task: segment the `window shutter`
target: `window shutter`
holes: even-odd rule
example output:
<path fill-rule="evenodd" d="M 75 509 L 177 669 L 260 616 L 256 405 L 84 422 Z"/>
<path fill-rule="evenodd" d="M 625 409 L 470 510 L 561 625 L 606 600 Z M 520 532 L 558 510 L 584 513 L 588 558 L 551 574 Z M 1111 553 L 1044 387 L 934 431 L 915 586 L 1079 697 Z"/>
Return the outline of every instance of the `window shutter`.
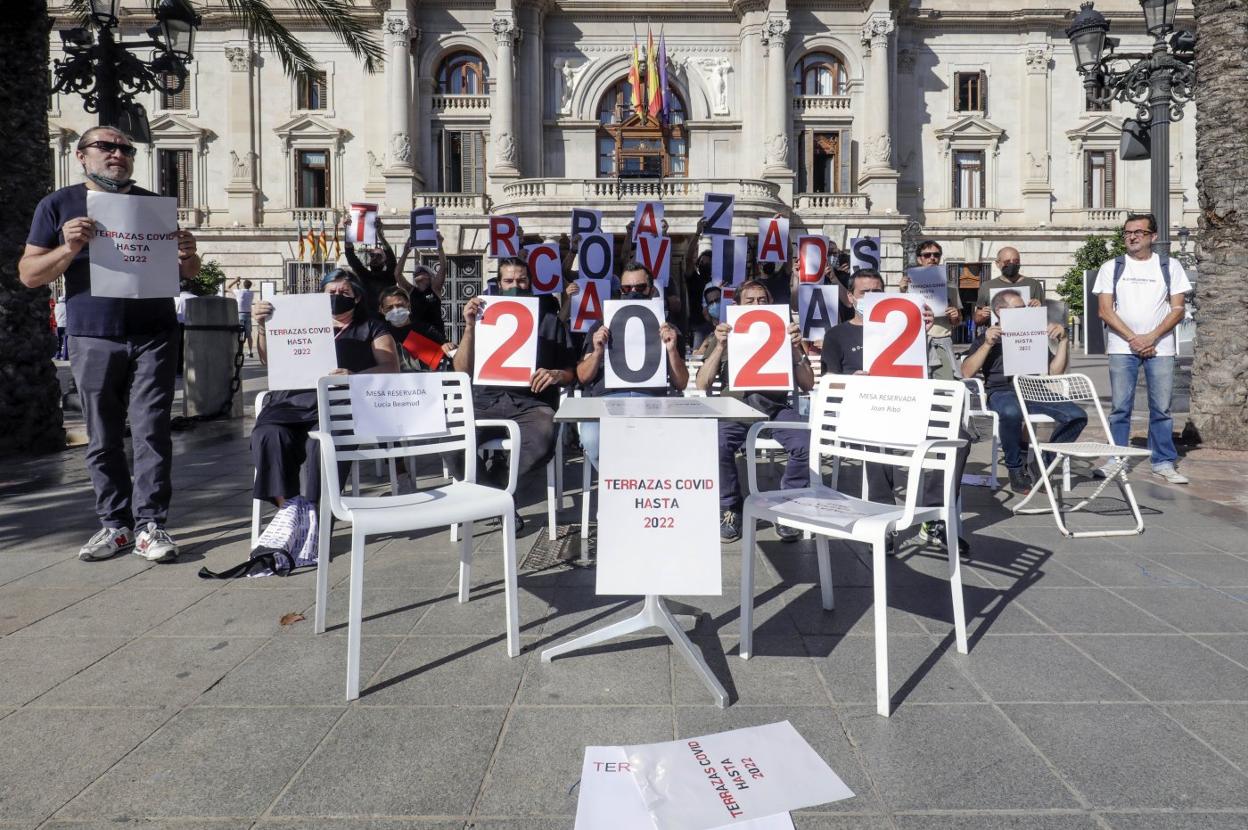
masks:
<path fill-rule="evenodd" d="M 450 164 L 450 132 L 442 129 L 438 134 L 439 165 L 440 177 L 439 188 L 441 192 L 450 192 L 452 179 Z"/>
<path fill-rule="evenodd" d="M 839 131 L 838 146 L 838 155 L 839 169 L 838 173 L 839 183 L 838 192 L 845 193 L 854 192 L 850 181 L 851 173 L 851 134 L 849 129 L 843 129 Z"/>
<path fill-rule="evenodd" d="M 978 158 L 978 165 L 979 201 L 976 207 L 983 208 L 987 206 L 986 201 L 986 155 L 982 151 L 977 154 Z"/>
<path fill-rule="evenodd" d="M 951 154 L 952 162 L 951 174 L 952 184 L 952 200 L 951 207 L 955 208 L 959 208 L 963 206 L 962 201 L 961 173 L 958 154 L 955 152 Z"/>
<path fill-rule="evenodd" d="M 807 129 L 801 132 L 800 157 L 799 161 L 802 180 L 800 187 L 801 192 L 811 193 L 816 191 L 814 172 L 814 133 L 812 129 Z"/>
<path fill-rule="evenodd" d="M 1093 199 L 1094 191 L 1092 153 L 1086 150 L 1083 155 L 1084 165 L 1084 207 L 1090 209 L 1094 207 L 1094 203 Z"/>
<path fill-rule="evenodd" d="M 476 145 L 475 140 L 478 133 L 460 132 L 460 170 L 461 192 L 474 192 L 475 186 L 476 161 L 475 156 Z"/>
<path fill-rule="evenodd" d="M 315 77 L 316 101 L 316 109 L 327 109 L 327 75 L 323 72 L 316 72 Z"/>
<path fill-rule="evenodd" d="M 1116 153 L 1112 151 L 1106 151 L 1105 158 L 1104 208 L 1112 208 L 1116 207 L 1115 200 L 1115 175 Z"/>
<path fill-rule="evenodd" d="M 478 193 L 484 193 L 485 189 L 484 175 L 485 165 L 484 142 L 484 132 L 477 131 L 471 134 L 472 140 L 473 175 L 471 179 L 473 184 L 471 192 Z"/>
<path fill-rule="evenodd" d="M 986 114 L 987 112 L 987 76 L 986 72 L 981 70 L 978 77 L 978 106 L 975 108 Z"/>

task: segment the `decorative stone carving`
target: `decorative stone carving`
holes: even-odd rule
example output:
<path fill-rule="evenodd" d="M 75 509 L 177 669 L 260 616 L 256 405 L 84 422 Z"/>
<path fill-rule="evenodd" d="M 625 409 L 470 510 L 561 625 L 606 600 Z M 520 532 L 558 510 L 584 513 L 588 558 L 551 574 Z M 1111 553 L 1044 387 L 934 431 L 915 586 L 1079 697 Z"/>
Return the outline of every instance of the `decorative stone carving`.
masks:
<path fill-rule="evenodd" d="M 405 41 L 410 31 L 410 23 L 405 15 L 387 16 L 383 24 L 383 32 Z"/>
<path fill-rule="evenodd" d="M 1049 70 L 1049 65 L 1051 57 L 1051 50 L 1049 47 L 1042 46 L 1038 47 L 1030 47 L 1026 50 L 1025 58 L 1028 74 L 1046 74 Z"/>
<path fill-rule="evenodd" d="M 411 161 L 411 146 L 409 134 L 406 132 L 396 132 L 391 135 L 390 145 L 391 157 L 394 163 L 398 165 L 410 165 Z"/>
<path fill-rule="evenodd" d="M 766 144 L 765 165 L 785 167 L 788 161 L 789 147 L 789 139 L 783 134 L 774 134 L 767 139 Z"/>
<path fill-rule="evenodd" d="M 383 171 L 383 163 L 371 149 L 366 152 L 368 171 L 368 178 L 371 180 L 380 180 L 384 178 Z"/>
<path fill-rule="evenodd" d="M 1035 154 L 1027 151 L 1026 156 L 1028 168 L 1028 175 L 1030 179 L 1037 180 L 1043 180 L 1047 179 L 1048 162 L 1050 157 L 1048 153 L 1043 153 Z"/>
<path fill-rule="evenodd" d="M 496 141 L 496 158 L 498 163 L 503 165 L 514 166 L 517 155 L 515 137 L 509 132 L 501 132 Z"/>
<path fill-rule="evenodd" d="M 574 66 L 570 59 L 558 59 L 555 65 L 559 72 L 559 82 L 560 80 L 558 114 L 563 115 L 570 115 L 572 111 L 572 102 L 576 87 L 587 68 L 590 62 L 586 61 Z"/>
<path fill-rule="evenodd" d="M 230 151 L 231 171 L 231 178 L 235 181 L 250 182 L 252 179 L 252 174 L 254 154 L 250 152 L 246 152 L 241 156 L 233 150 Z"/>
<path fill-rule="evenodd" d="M 877 134 L 868 141 L 868 163 L 875 166 L 888 166 L 891 160 L 892 150 L 891 136 L 885 134 Z"/>
<path fill-rule="evenodd" d="M 250 68 L 252 56 L 250 49 L 246 47 L 226 46 L 224 50 L 225 55 L 232 71 L 239 72 L 245 72 Z"/>
<path fill-rule="evenodd" d="M 864 44 L 872 46 L 878 45 L 883 46 L 887 44 L 887 37 L 896 29 L 895 24 L 890 16 L 877 14 L 870 17 L 863 26 L 861 38 Z"/>
<path fill-rule="evenodd" d="M 914 51 L 910 49 L 903 49 L 898 54 L 898 66 L 899 72 L 906 74 L 912 74 L 915 65 L 916 59 Z"/>
<path fill-rule="evenodd" d="M 513 17 L 500 15 L 492 18 L 492 29 L 496 37 L 497 43 L 501 46 L 511 46 L 517 38 L 519 30 Z"/>
<path fill-rule="evenodd" d="M 767 19 L 762 31 L 762 42 L 767 49 L 774 47 L 783 51 L 785 38 L 791 29 L 791 22 L 785 17 L 774 16 Z"/>
<path fill-rule="evenodd" d="M 734 70 L 731 62 L 726 57 L 700 57 L 686 59 L 685 65 L 695 67 L 703 79 L 711 95 L 713 115 L 729 115 L 729 110 L 727 88 L 727 76 Z"/>

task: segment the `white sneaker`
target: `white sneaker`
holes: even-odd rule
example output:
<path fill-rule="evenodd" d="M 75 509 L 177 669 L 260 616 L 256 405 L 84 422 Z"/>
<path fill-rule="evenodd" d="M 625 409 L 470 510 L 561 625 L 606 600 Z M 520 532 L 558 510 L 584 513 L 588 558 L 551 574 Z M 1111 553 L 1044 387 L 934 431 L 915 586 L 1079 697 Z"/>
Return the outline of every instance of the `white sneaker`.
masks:
<path fill-rule="evenodd" d="M 166 531 L 153 522 L 149 522 L 138 532 L 135 542 L 135 554 L 149 561 L 158 562 L 171 562 L 177 559 L 178 553 L 178 548 Z"/>
<path fill-rule="evenodd" d="M 134 546 L 134 537 L 132 531 L 128 528 L 113 528 L 103 527 L 88 542 L 79 549 L 78 558 L 83 561 L 95 561 L 111 558 L 125 549 Z"/>
<path fill-rule="evenodd" d="M 1158 467 L 1154 467 L 1152 471 L 1154 475 L 1161 477 L 1171 484 L 1182 485 L 1191 483 L 1188 478 L 1177 471 L 1173 464 L 1166 464 Z"/>

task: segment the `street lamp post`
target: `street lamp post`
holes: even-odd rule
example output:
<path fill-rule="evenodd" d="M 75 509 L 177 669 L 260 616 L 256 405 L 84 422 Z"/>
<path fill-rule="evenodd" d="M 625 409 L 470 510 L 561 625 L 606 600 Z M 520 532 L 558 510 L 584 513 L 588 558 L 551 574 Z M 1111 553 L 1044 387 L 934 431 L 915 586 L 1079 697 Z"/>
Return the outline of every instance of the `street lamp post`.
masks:
<path fill-rule="evenodd" d="M 188 72 L 186 66 L 193 58 L 192 50 L 195 32 L 201 20 L 187 0 L 151 0 L 157 24 L 145 30 L 149 40 L 126 42 L 115 36 L 120 0 L 90 0 L 89 18 L 95 30 L 79 27 L 60 31 L 65 57 L 55 61 L 53 92 L 81 94 L 86 111 L 98 113 L 98 124 L 123 129 L 137 141 L 151 143 L 150 130 L 143 105 L 134 100 L 137 95 L 153 91 L 174 95 L 184 88 Z M 141 60 L 134 52 L 152 50 L 157 53 L 151 61 Z"/>
<path fill-rule="evenodd" d="M 1140 0 L 1148 33 L 1155 39 L 1150 53 L 1117 53 L 1118 40 L 1107 36 L 1111 24 L 1086 1 L 1066 31 L 1074 52 L 1077 67 L 1090 100 L 1102 105 L 1114 100 L 1136 105 L 1138 121 L 1148 125 L 1149 155 L 1151 166 L 1151 211 L 1157 219 L 1159 234 L 1153 250 L 1169 254 L 1169 134 L 1170 122 L 1181 120 L 1184 106 L 1192 97 L 1195 80 L 1194 53 L 1197 35 L 1186 31 L 1173 31 L 1178 0 Z"/>

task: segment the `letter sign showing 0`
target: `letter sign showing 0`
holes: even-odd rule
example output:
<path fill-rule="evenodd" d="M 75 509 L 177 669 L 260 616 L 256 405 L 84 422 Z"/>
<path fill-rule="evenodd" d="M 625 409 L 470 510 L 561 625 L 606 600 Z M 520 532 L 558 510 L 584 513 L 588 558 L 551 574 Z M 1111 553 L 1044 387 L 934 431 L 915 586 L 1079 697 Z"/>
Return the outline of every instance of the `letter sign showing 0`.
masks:
<path fill-rule="evenodd" d="M 538 299 L 534 297 L 514 298 L 499 298 L 491 297 L 486 300 L 485 309 L 475 327 L 474 366 L 475 381 L 483 385 L 528 387 L 536 367 Z"/>
<path fill-rule="evenodd" d="M 788 332 L 789 307 L 784 305 L 746 306 L 733 305 L 727 308 L 727 321 L 731 327 L 727 342 L 729 371 L 728 384 L 730 390 L 764 390 L 787 391 L 793 387 L 793 367 Z"/>
<path fill-rule="evenodd" d="M 502 258 L 519 256 L 520 250 L 521 236 L 518 220 L 512 216 L 490 216 L 489 221 L 489 241 L 488 254 L 490 258 Z"/>
<path fill-rule="evenodd" d="M 613 272 L 613 238 L 609 235 L 598 233 L 590 233 L 582 236 L 578 256 L 578 264 L 580 275 L 585 278 L 592 279 L 609 279 Z"/>
<path fill-rule="evenodd" d="M 666 387 L 667 353 L 660 340 L 660 329 L 663 312 L 663 299 L 655 299 L 632 301 L 608 300 L 605 304 L 605 324 L 610 333 L 604 370 L 604 381 L 607 389 Z"/>
<path fill-rule="evenodd" d="M 562 288 L 562 270 L 558 246 L 552 242 L 524 247 L 524 255 L 528 265 L 533 295 L 559 294 Z"/>
<path fill-rule="evenodd" d="M 872 293 L 866 296 L 867 307 L 864 312 L 864 345 L 863 362 L 869 375 L 914 378 L 927 378 L 927 345 L 922 313 L 925 303 L 921 297 L 899 294 Z"/>

